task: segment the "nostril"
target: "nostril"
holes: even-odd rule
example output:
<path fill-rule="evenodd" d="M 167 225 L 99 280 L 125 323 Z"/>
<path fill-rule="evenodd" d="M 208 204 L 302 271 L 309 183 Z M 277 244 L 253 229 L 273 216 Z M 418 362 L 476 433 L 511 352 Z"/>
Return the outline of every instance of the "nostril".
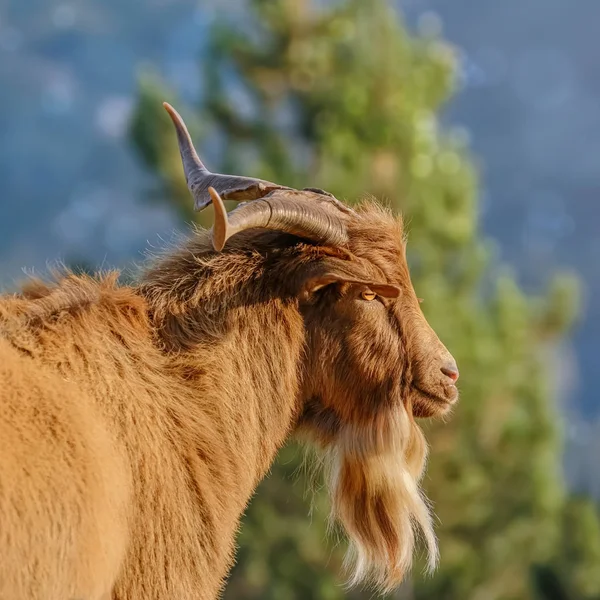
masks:
<path fill-rule="evenodd" d="M 458 381 L 459 376 L 459 372 L 456 364 L 453 360 L 444 365 L 441 369 L 442 373 L 448 377 L 454 382 Z"/>

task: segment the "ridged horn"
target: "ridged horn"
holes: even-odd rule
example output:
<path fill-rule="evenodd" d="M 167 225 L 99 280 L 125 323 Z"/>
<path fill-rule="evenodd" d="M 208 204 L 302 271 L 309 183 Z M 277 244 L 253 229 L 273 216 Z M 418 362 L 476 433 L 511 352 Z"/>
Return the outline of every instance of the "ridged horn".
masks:
<path fill-rule="evenodd" d="M 277 189 L 292 189 L 271 182 L 255 178 L 228 175 L 213 173 L 208 170 L 198 156 L 184 121 L 177 111 L 165 101 L 163 105 L 173 121 L 175 127 L 182 161 L 187 184 L 195 202 L 195 211 L 201 211 L 211 203 L 211 197 L 208 191 L 209 187 L 213 187 L 224 200 L 246 201 L 258 199 Z"/>
<path fill-rule="evenodd" d="M 342 217 L 327 200 L 312 197 L 306 198 L 309 193 L 295 190 L 276 190 L 264 198 L 242 204 L 228 215 L 222 199 L 215 187 L 209 187 L 208 192 L 212 199 L 215 212 L 215 221 L 213 229 L 213 247 L 218 251 L 222 250 L 227 240 L 237 233 L 248 229 L 263 228 L 285 232 L 322 244 L 333 245 L 344 245 L 348 240 L 347 230 Z"/>

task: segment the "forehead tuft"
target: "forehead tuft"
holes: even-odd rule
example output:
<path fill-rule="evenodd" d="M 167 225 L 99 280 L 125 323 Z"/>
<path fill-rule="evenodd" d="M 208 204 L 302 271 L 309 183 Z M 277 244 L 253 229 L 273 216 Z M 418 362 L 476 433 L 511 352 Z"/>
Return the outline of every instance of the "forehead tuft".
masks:
<path fill-rule="evenodd" d="M 391 210 L 372 201 L 361 203 L 356 209 L 357 215 L 349 224 L 349 245 L 352 253 L 371 262 L 379 269 L 384 272 L 391 281 L 398 282 L 408 277 L 408 272 L 406 260 L 406 237 L 402 217 L 393 214 Z"/>

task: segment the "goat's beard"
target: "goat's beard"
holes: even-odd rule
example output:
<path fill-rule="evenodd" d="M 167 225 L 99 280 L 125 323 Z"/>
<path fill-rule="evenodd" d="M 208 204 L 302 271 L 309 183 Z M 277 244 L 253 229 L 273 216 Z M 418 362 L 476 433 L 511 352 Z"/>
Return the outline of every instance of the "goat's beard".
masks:
<path fill-rule="evenodd" d="M 369 425 L 344 425 L 326 449 L 324 460 L 327 482 L 331 499 L 331 518 L 342 525 L 351 543 L 344 563 L 350 575 L 349 584 L 370 583 L 380 591 L 387 592 L 399 585 L 411 567 L 417 538 L 423 537 L 428 551 L 428 570 L 435 569 L 438 557 L 438 549 L 427 501 L 420 491 L 419 484 L 427 458 L 427 446 L 421 430 L 402 405 L 392 414 L 385 414 Z"/>

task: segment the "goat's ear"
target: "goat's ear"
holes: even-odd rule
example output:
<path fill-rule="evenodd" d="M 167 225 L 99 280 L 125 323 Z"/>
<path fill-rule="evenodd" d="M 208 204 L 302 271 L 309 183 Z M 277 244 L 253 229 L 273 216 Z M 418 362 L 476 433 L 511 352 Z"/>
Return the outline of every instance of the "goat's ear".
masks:
<path fill-rule="evenodd" d="M 352 278 L 346 275 L 329 272 L 311 278 L 305 283 L 304 291 L 309 295 L 327 286 L 335 284 L 346 284 L 363 286 L 368 288 L 376 294 L 384 298 L 397 298 L 400 293 L 400 289 L 396 286 L 388 284 Z"/>

